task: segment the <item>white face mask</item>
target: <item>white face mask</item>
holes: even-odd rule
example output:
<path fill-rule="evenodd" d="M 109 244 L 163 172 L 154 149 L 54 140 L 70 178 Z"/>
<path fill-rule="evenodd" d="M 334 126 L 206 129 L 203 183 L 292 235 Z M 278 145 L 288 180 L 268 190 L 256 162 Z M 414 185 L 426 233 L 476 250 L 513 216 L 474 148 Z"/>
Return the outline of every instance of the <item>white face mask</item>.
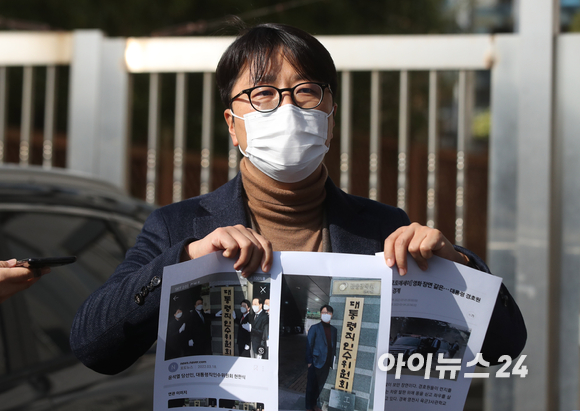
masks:
<path fill-rule="evenodd" d="M 261 310 L 260 309 L 259 305 L 253 305 L 252 308 L 255 313 L 257 313 Z"/>
<path fill-rule="evenodd" d="M 242 306 L 240 308 L 241 313 L 243 314 L 247 312 L 247 311 L 246 307 Z"/>
<path fill-rule="evenodd" d="M 263 305 L 264 310 L 269 310 L 270 306 L 266 304 Z"/>
<path fill-rule="evenodd" d="M 301 181 L 313 173 L 320 164 L 329 148 L 325 145 L 328 135 L 328 118 L 332 115 L 316 109 L 305 110 L 291 104 L 284 104 L 274 111 L 269 113 L 253 112 L 245 114 L 243 118 L 231 113 L 235 117 L 244 120 L 247 137 L 247 143 L 246 152 L 240 151 L 261 171 L 278 182 L 291 183 Z"/>
<path fill-rule="evenodd" d="M 326 323 L 329 323 L 331 319 L 331 314 L 321 314 L 321 320 Z"/>
<path fill-rule="evenodd" d="M 203 306 L 204 305 L 200 304 L 196 306 L 196 310 L 198 311 L 202 311 L 203 310 Z"/>
<path fill-rule="evenodd" d="M 177 319 L 181 318 L 183 313 L 182 312 L 178 312 L 180 313 L 175 314 L 175 318 Z"/>

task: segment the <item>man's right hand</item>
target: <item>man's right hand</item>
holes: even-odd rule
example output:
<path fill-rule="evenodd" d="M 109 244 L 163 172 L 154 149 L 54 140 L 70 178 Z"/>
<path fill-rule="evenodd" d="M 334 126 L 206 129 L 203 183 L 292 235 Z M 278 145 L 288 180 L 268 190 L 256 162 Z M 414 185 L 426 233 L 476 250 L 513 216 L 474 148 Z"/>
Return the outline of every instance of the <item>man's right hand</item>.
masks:
<path fill-rule="evenodd" d="M 182 257 L 182 261 L 198 258 L 216 251 L 223 250 L 223 257 L 235 259 L 234 270 L 242 270 L 242 276 L 247 278 L 254 273 L 257 269 L 261 267 L 262 271 L 267 272 L 271 269 L 273 258 L 273 251 L 271 243 L 262 236 L 253 230 L 242 225 L 235 225 L 237 226 L 222 227 L 215 230 L 204 238 L 200 240 L 190 243 L 185 249 Z"/>

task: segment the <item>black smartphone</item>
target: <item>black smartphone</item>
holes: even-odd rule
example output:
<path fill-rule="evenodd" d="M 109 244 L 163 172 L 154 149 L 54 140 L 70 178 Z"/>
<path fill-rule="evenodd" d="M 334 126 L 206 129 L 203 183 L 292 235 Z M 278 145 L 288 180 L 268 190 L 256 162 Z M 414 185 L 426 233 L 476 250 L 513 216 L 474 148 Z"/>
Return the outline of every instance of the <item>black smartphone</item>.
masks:
<path fill-rule="evenodd" d="M 76 262 L 76 256 L 68 256 L 66 257 L 59 257 L 37 258 L 30 258 L 18 260 L 16 263 L 16 266 L 20 267 L 31 268 L 55 267 L 70 264 Z"/>

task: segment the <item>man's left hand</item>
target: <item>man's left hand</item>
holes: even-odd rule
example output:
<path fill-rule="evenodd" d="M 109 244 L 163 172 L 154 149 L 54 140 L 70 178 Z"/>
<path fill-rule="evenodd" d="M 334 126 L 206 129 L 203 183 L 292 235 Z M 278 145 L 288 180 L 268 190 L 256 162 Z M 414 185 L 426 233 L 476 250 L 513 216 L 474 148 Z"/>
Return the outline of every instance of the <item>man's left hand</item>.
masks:
<path fill-rule="evenodd" d="M 413 223 L 408 226 L 401 227 L 394 232 L 385 240 L 384 247 L 384 255 L 386 262 L 389 267 L 397 266 L 400 275 L 405 275 L 407 272 L 407 253 L 410 253 L 417 264 L 422 270 L 426 270 L 428 266 L 427 260 L 434 255 L 465 265 L 469 263 L 469 259 L 463 254 L 457 252 L 451 243 L 439 230 L 424 226 L 417 223 Z"/>

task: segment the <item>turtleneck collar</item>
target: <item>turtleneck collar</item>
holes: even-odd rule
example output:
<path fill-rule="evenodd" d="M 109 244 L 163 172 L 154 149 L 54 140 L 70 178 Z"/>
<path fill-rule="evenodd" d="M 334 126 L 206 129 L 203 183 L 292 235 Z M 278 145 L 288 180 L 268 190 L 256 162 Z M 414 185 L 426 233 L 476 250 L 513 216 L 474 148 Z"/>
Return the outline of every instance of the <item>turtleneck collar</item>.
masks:
<path fill-rule="evenodd" d="M 254 227 L 266 238 L 271 241 L 275 251 L 322 251 L 323 206 L 326 197 L 325 184 L 328 175 L 326 167 L 322 164 L 316 171 L 304 180 L 294 183 L 281 183 L 267 176 L 256 168 L 249 160 L 243 158 L 240 164 L 243 185 L 246 195 L 246 203 L 251 215 Z"/>

